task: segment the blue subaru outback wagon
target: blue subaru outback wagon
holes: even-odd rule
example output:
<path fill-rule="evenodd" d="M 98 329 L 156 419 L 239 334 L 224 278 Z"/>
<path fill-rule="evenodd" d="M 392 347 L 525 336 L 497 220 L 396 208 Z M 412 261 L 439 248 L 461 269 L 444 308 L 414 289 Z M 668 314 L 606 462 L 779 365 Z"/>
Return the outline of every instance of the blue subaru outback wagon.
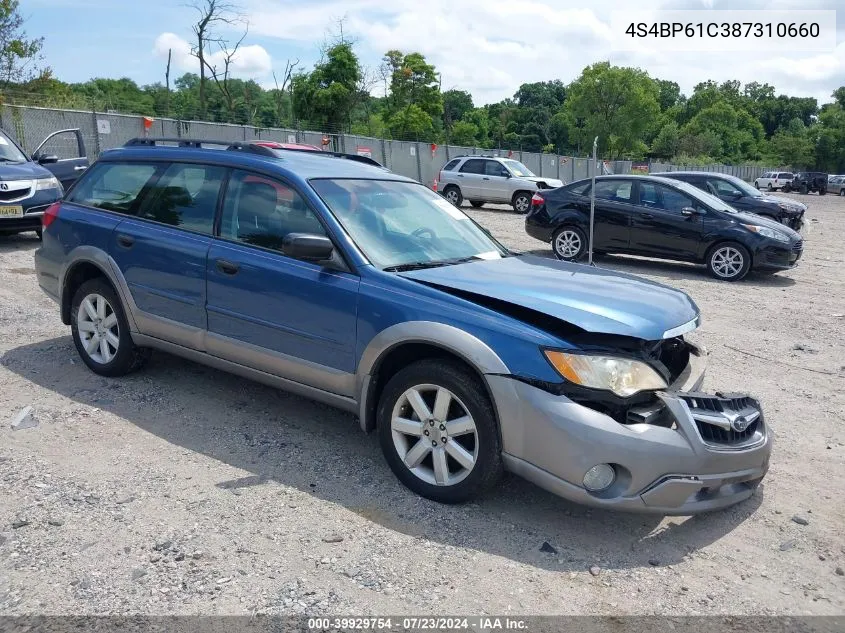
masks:
<path fill-rule="evenodd" d="M 629 275 L 509 251 L 473 220 L 426 187 L 356 156 L 274 149 L 246 143 L 215 148 L 204 142 L 142 139 L 105 153 L 43 218 L 43 243 L 35 255 L 39 285 L 56 300 L 84 364 L 102 376 L 119 376 L 139 368 L 155 348 L 310 397 L 357 414 L 363 431 L 376 430 L 389 467 L 409 489 L 441 502 L 463 502 L 490 487 L 508 469 L 569 500 L 604 507 L 682 515 L 723 507 L 750 497 L 767 471 L 773 438 L 757 401 L 747 395 L 701 393 L 706 353 L 683 337 L 701 323 L 698 307 L 685 293 Z"/>

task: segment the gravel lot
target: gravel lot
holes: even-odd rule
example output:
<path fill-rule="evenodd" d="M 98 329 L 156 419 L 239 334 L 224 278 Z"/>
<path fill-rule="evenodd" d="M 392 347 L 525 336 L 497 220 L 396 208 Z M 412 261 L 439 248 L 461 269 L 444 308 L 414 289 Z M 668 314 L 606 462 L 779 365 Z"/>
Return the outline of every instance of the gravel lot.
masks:
<path fill-rule="evenodd" d="M 845 445 L 842 434 L 845 410 L 845 198 L 803 196 L 810 206 L 805 255 L 798 269 L 773 276 L 752 276 L 739 284 L 717 283 L 696 267 L 612 256 L 599 263 L 670 284 L 689 292 L 703 310 L 703 326 L 695 336 L 712 351 L 707 389 L 745 390 L 761 397 L 777 437 L 771 470 L 755 498 L 729 510 L 693 518 L 664 518 L 593 511 L 564 502 L 512 476 L 483 501 L 459 507 L 440 506 L 414 496 L 397 482 L 384 463 L 375 438 L 361 433 L 353 416 L 158 352 L 142 372 L 115 381 L 94 376 L 80 361 L 54 304 L 36 288 L 32 256 L 38 243 L 32 234 L 0 238 L 0 613 L 5 614 L 378 614 L 845 614 L 845 502 Z M 510 247 L 550 254 L 548 247 L 524 235 L 521 218 L 501 209 L 471 212 Z M 37 427 L 11 431 L 12 418 L 25 406 L 32 405 Z M 545 542 L 557 553 L 540 551 Z"/>

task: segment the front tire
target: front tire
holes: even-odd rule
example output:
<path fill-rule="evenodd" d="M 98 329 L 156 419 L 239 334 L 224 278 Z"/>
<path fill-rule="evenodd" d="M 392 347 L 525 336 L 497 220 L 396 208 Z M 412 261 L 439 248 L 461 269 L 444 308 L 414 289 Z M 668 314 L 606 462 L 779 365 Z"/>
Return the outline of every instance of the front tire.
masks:
<path fill-rule="evenodd" d="M 841 197 L 845 197 L 845 187 L 844 186 L 841 190 L 840 188 L 839 195 Z"/>
<path fill-rule="evenodd" d="M 806 184 L 802 184 L 800 187 L 800 192 L 802 195 L 806 195 L 808 192 L 808 187 Z"/>
<path fill-rule="evenodd" d="M 478 209 L 483 207 L 485 203 L 482 201 L 470 201 L 470 205 L 474 208 Z"/>
<path fill-rule="evenodd" d="M 774 190 L 774 188 L 771 183 L 769 183 L 767 188 L 769 192 L 775 191 Z"/>
<path fill-rule="evenodd" d="M 140 368 L 150 356 L 149 349 L 137 347 L 132 340 L 127 319 L 121 301 L 110 284 L 100 277 L 85 282 L 75 292 L 71 306 L 71 328 L 73 340 L 79 354 L 85 364 L 96 374 L 111 377 L 123 376 Z"/>
<path fill-rule="evenodd" d="M 437 359 L 428 359 L 413 363 L 396 373 L 386 385 L 379 401 L 377 419 L 379 440 L 387 463 L 401 482 L 415 493 L 432 500 L 444 503 L 460 503 L 478 496 L 495 484 L 503 471 L 500 442 L 494 409 L 479 378 L 457 362 Z"/>
<path fill-rule="evenodd" d="M 552 239 L 552 249 L 556 257 L 561 260 L 568 261 L 577 261 L 585 256 L 587 249 L 587 238 L 582 230 L 573 226 L 564 226 L 555 232 Z"/>
<path fill-rule="evenodd" d="M 463 201 L 463 197 L 460 190 L 457 186 L 451 185 L 444 190 L 443 195 L 445 199 L 456 207 L 460 207 Z"/>
<path fill-rule="evenodd" d="M 739 281 L 747 275 L 751 265 L 751 257 L 749 251 L 739 243 L 731 242 L 716 245 L 708 253 L 706 262 L 709 272 L 714 278 L 725 281 Z"/>
<path fill-rule="evenodd" d="M 517 214 L 524 215 L 528 213 L 531 205 L 532 194 L 527 192 L 518 192 L 513 196 L 512 203 L 513 209 Z"/>
<path fill-rule="evenodd" d="M 823 195 L 822 196 L 826 195 L 827 191 L 826 188 L 821 188 L 819 191 L 819 195 Z"/>

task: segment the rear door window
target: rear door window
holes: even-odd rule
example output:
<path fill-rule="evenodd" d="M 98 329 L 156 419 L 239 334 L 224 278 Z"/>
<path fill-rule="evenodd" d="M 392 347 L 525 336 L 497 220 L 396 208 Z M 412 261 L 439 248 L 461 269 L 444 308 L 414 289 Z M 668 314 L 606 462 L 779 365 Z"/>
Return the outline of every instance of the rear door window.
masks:
<path fill-rule="evenodd" d="M 485 160 L 481 159 L 471 159 L 466 161 L 459 171 L 462 173 L 475 174 L 483 174 L 485 171 Z"/>
<path fill-rule="evenodd" d="M 607 200 L 616 202 L 631 203 L 632 181 L 628 180 L 603 180 L 596 183 L 596 191 L 595 195 L 597 199 Z"/>
<path fill-rule="evenodd" d="M 151 163 L 124 163 L 100 162 L 90 169 L 68 195 L 68 201 L 87 206 L 132 215 L 136 215 L 139 200 L 146 184 L 153 181 L 156 174 L 165 169 L 163 165 Z"/>
<path fill-rule="evenodd" d="M 214 217 L 221 186 L 226 170 L 222 167 L 209 165 L 181 163 L 174 163 L 168 166 L 146 197 L 139 214 L 139 217 L 197 232 L 208 234 L 213 234 Z"/>

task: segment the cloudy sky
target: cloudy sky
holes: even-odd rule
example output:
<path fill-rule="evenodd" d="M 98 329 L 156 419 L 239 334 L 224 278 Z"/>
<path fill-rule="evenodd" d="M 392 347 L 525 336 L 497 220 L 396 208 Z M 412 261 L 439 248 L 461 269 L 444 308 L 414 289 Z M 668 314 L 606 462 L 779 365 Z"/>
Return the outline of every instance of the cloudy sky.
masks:
<path fill-rule="evenodd" d="M 282 71 L 287 60 L 299 60 L 301 67 L 310 68 L 319 56 L 320 45 L 342 17 L 346 36 L 354 39 L 363 64 L 375 70 L 385 50 L 421 51 L 441 71 L 443 90 L 455 87 L 471 91 L 477 105 L 511 97 L 521 83 L 553 79 L 571 82 L 586 65 L 602 60 L 644 68 L 651 76 L 676 81 L 688 95 L 696 83 L 709 79 L 769 82 L 778 92 L 829 101 L 832 90 L 845 84 L 845 0 L 638 0 L 634 5 L 644 18 L 654 9 L 757 9 L 762 20 L 773 9 L 839 9 L 836 20 L 837 46 L 824 51 L 764 50 L 749 52 L 695 52 L 619 51 L 618 41 L 625 36 L 612 28 L 613 12 L 633 5 L 605 0 L 394 0 L 236 0 L 251 28 L 234 67 L 237 74 L 271 87 L 273 70 Z M 193 10 L 184 3 L 171 0 L 120 1 L 108 0 L 21 0 L 29 34 L 45 36 L 44 56 L 58 78 L 68 81 L 83 81 L 96 76 L 129 77 L 142 84 L 163 80 L 167 50 L 173 49 L 174 75 L 197 70 L 196 60 L 189 55 Z M 237 39 L 236 32 L 223 34 Z"/>

